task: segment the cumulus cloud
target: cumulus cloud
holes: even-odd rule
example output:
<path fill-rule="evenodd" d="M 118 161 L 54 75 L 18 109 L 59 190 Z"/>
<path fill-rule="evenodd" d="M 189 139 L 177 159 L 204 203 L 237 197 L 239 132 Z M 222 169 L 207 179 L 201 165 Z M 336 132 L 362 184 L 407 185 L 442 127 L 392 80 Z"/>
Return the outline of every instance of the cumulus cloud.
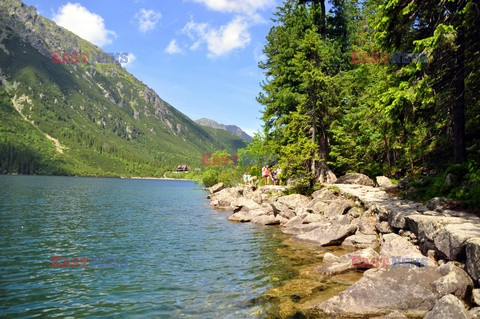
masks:
<path fill-rule="evenodd" d="M 121 63 L 121 65 L 125 68 L 129 66 L 136 60 L 136 56 L 132 53 L 128 53 L 127 56 L 127 62 L 125 63 Z"/>
<path fill-rule="evenodd" d="M 90 42 L 100 47 L 112 43 L 113 39 L 116 35 L 114 31 L 106 29 L 104 19 L 99 15 L 91 12 L 80 4 L 78 3 L 71 3 L 69 2 L 58 9 L 57 13 L 54 14 L 53 19 L 56 23 Z"/>
<path fill-rule="evenodd" d="M 135 19 L 137 19 L 139 26 L 139 30 L 142 32 L 146 32 L 154 29 L 161 18 L 162 16 L 160 12 L 156 12 L 153 10 L 147 10 L 142 8 L 135 16 Z"/>
<path fill-rule="evenodd" d="M 166 53 L 171 54 L 176 54 L 181 53 L 183 52 L 181 48 L 178 45 L 175 39 L 172 39 L 169 43 L 166 49 L 165 50 Z"/>
<path fill-rule="evenodd" d="M 192 39 L 196 39 L 196 41 L 191 47 L 192 50 L 197 49 L 202 43 L 206 43 L 210 57 L 217 57 L 228 53 L 235 49 L 247 47 L 251 40 L 250 34 L 248 31 L 249 25 L 243 17 L 237 16 L 229 23 L 218 28 L 214 28 L 206 23 L 198 23 L 191 21 L 184 27 L 183 32 L 187 34 Z"/>

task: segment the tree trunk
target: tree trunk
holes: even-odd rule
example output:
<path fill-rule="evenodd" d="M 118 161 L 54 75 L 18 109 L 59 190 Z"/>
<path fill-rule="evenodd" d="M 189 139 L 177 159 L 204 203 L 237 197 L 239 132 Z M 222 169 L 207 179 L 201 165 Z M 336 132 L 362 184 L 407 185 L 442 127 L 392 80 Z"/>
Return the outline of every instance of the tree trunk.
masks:
<path fill-rule="evenodd" d="M 457 62 L 455 78 L 455 102 L 453 108 L 454 144 L 454 163 L 462 163 L 466 162 L 465 128 L 465 103 L 464 94 L 465 88 L 464 77 L 465 79 L 464 69 L 465 65 L 464 46 L 465 39 L 463 34 L 460 30 L 457 39 L 458 50 L 457 53 Z"/>
<path fill-rule="evenodd" d="M 321 16 L 321 28 L 320 33 L 321 31 L 322 40 L 325 41 L 326 39 L 326 13 L 325 0 L 320 0 L 321 10 L 322 11 Z"/>

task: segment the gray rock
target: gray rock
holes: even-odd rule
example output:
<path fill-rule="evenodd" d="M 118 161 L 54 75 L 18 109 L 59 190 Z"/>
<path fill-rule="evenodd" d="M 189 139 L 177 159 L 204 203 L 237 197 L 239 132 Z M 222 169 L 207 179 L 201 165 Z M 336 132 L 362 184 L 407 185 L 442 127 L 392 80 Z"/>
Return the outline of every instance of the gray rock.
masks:
<path fill-rule="evenodd" d="M 322 274 L 326 274 L 331 275 L 341 273 L 349 269 L 355 268 L 356 269 L 366 269 L 375 267 L 378 268 L 379 264 L 379 257 L 378 253 L 371 248 L 367 248 L 350 253 L 340 256 L 336 256 L 330 253 L 327 253 L 324 255 L 323 264 L 319 269 Z"/>
<path fill-rule="evenodd" d="M 442 318 L 449 319 L 471 319 L 465 308 L 465 306 L 462 301 L 461 301 L 456 297 L 452 295 L 446 295 L 439 300 L 435 305 L 431 311 L 427 313 L 424 319 L 438 319 Z"/>
<path fill-rule="evenodd" d="M 295 210 L 296 207 L 301 206 L 306 206 L 311 200 L 307 197 L 303 195 L 299 194 L 290 194 L 292 195 L 282 196 L 277 198 L 277 202 L 281 203 L 289 207 L 290 209 Z"/>
<path fill-rule="evenodd" d="M 346 226 L 350 225 L 353 219 L 354 218 L 348 215 L 339 215 L 331 217 L 328 219 L 326 219 L 334 225 L 334 227 L 339 226 Z M 357 226 L 357 228 L 359 227 L 355 224 L 353 225 Z"/>
<path fill-rule="evenodd" d="M 303 223 L 303 219 L 299 216 L 295 216 L 287 222 L 284 226 L 284 227 L 288 228 L 301 226 Z"/>
<path fill-rule="evenodd" d="M 358 226 L 358 230 L 363 234 L 368 235 L 375 235 L 377 234 L 376 229 L 376 225 L 375 218 L 371 216 L 368 216 L 365 214 L 360 217 L 352 221 L 352 224 L 354 224 Z"/>
<path fill-rule="evenodd" d="M 431 260 L 420 252 L 420 250 L 406 239 L 396 234 L 392 233 L 383 235 L 380 241 L 381 248 L 380 253 L 381 257 L 390 258 L 389 265 L 393 268 L 413 268 L 418 267 L 423 268 L 427 266 L 430 267 L 435 266 L 435 261 Z"/>
<path fill-rule="evenodd" d="M 471 223 L 465 223 L 463 224 L 451 224 L 447 225 L 437 233 L 439 234 L 434 238 L 434 242 L 437 249 L 443 253 L 449 260 L 457 260 L 465 254 L 466 241 L 472 238 L 480 237 L 480 225 L 476 225 Z"/>
<path fill-rule="evenodd" d="M 228 217 L 229 222 L 230 221 L 241 222 L 250 222 L 252 218 L 250 214 L 247 213 L 249 212 L 236 212 Z"/>
<path fill-rule="evenodd" d="M 304 224 L 297 226 L 293 226 L 286 228 L 282 228 L 282 231 L 287 234 L 296 235 L 307 233 L 316 229 L 320 227 L 327 227 L 325 226 L 330 225 L 332 224 L 316 223 L 312 223 L 310 224 Z"/>
<path fill-rule="evenodd" d="M 216 184 L 210 187 L 209 190 L 211 194 L 221 191 L 225 187 L 223 183 L 220 183 Z"/>
<path fill-rule="evenodd" d="M 251 223 L 252 222 L 258 225 L 276 225 L 280 224 L 280 222 L 275 216 L 271 215 L 259 215 L 261 216 L 256 216 L 251 219 Z"/>
<path fill-rule="evenodd" d="M 279 214 L 283 217 L 289 219 L 290 219 L 296 216 L 295 211 L 292 209 L 287 205 L 281 202 L 277 201 L 271 204 L 275 213 L 275 214 Z"/>
<path fill-rule="evenodd" d="M 470 318 L 473 319 L 480 319 L 480 307 L 478 307 L 471 309 L 469 312 Z"/>
<path fill-rule="evenodd" d="M 358 233 L 356 234 L 348 237 L 343 241 L 342 246 L 352 247 L 357 248 L 366 248 L 370 247 L 372 248 L 376 248 L 379 246 L 379 242 L 377 236 L 375 235 L 370 235 L 360 234 Z"/>
<path fill-rule="evenodd" d="M 480 238 L 472 238 L 467 241 L 466 248 L 466 269 L 467 273 L 471 276 L 476 283 L 477 286 L 480 286 Z"/>
<path fill-rule="evenodd" d="M 469 295 L 473 287 L 473 281 L 464 270 L 455 265 L 451 262 L 440 266 L 439 269 L 440 273 L 445 276 L 438 279 L 431 284 L 438 297 L 442 297 L 449 294 L 452 294 L 461 299 L 465 299 L 467 295 Z"/>
<path fill-rule="evenodd" d="M 405 219 L 409 216 L 418 214 L 417 212 L 410 209 L 404 209 L 396 208 L 398 209 L 391 210 L 389 211 L 388 216 L 388 222 L 391 227 L 399 229 L 406 228 L 406 223 Z"/>
<path fill-rule="evenodd" d="M 327 187 L 326 187 L 312 193 L 312 198 L 318 200 L 334 200 L 339 198 L 339 195 L 338 195 L 331 189 Z"/>
<path fill-rule="evenodd" d="M 303 222 L 306 224 L 313 223 L 325 223 L 329 221 L 324 217 L 324 216 L 316 214 L 309 214 L 304 218 Z"/>
<path fill-rule="evenodd" d="M 349 209 L 353 207 L 354 203 L 352 200 L 335 200 L 330 202 L 328 206 L 325 210 L 324 212 L 324 216 L 328 218 L 335 216 L 342 215 L 348 212 Z"/>
<path fill-rule="evenodd" d="M 472 294 L 472 296 L 474 303 L 478 305 L 479 307 L 480 305 L 480 288 L 478 289 L 473 289 Z"/>
<path fill-rule="evenodd" d="M 397 311 L 381 317 L 378 317 L 378 319 L 409 319 L 405 315 Z M 374 317 L 373 319 L 375 319 Z"/>
<path fill-rule="evenodd" d="M 336 245 L 340 245 L 346 237 L 352 235 L 356 232 L 357 228 L 356 226 L 352 225 L 336 227 L 332 227 L 330 224 L 326 224 L 315 229 L 309 232 L 296 236 L 297 239 L 314 243 L 323 246 Z"/>
<path fill-rule="evenodd" d="M 316 308 L 319 312 L 334 317 L 350 318 L 353 317 L 368 317 L 376 315 L 383 315 L 394 311 L 398 311 L 408 316 L 417 317 L 423 316 L 435 305 L 437 298 L 430 285 L 442 275 L 434 268 L 395 268 L 393 269 L 371 269 L 366 271 L 361 279 L 339 294 L 319 304 Z"/>
<path fill-rule="evenodd" d="M 351 210 L 350 208 L 346 214 L 353 217 L 353 218 L 357 218 L 361 216 L 362 214 L 362 210 L 360 208 L 356 207 L 352 207 Z"/>
<path fill-rule="evenodd" d="M 248 212 L 249 210 L 258 209 L 261 207 L 260 205 L 251 199 L 246 198 L 244 197 L 240 197 L 232 202 L 232 206 L 234 206 L 234 212 L 242 211 L 244 212 Z"/>
<path fill-rule="evenodd" d="M 431 210 L 438 210 L 440 211 L 444 209 L 453 202 L 451 199 L 439 197 L 435 197 L 430 200 L 429 200 L 427 204 L 427 208 Z"/>
<path fill-rule="evenodd" d="M 380 221 L 382 222 L 377 222 L 375 226 L 377 231 L 380 233 L 385 234 L 392 233 L 393 231 L 387 221 Z"/>
<path fill-rule="evenodd" d="M 323 215 L 328 208 L 329 207 L 329 203 L 325 201 L 318 199 L 314 199 L 305 207 L 307 211 L 307 212 L 317 214 Z"/>
<path fill-rule="evenodd" d="M 384 176 L 377 176 L 376 178 L 377 184 L 381 187 L 388 188 L 393 187 L 396 185 L 392 183 L 388 177 Z"/>
<path fill-rule="evenodd" d="M 405 177 L 398 182 L 398 187 L 401 189 L 405 189 L 411 181 L 411 180 L 408 176 L 406 177 Z"/>
<path fill-rule="evenodd" d="M 337 181 L 333 184 L 355 184 L 367 186 L 374 186 L 374 182 L 367 176 L 363 174 L 357 173 L 349 173 L 337 179 Z"/>
<path fill-rule="evenodd" d="M 411 215 L 406 217 L 405 216 L 406 227 L 412 231 L 417 237 L 422 253 L 435 248 L 434 239 L 438 234 L 446 225 L 451 224 L 465 223 L 464 219 L 453 217 L 434 216 L 426 215 Z M 426 212 L 423 214 L 427 214 L 430 212 Z M 430 213 L 435 214 L 435 211 Z"/>

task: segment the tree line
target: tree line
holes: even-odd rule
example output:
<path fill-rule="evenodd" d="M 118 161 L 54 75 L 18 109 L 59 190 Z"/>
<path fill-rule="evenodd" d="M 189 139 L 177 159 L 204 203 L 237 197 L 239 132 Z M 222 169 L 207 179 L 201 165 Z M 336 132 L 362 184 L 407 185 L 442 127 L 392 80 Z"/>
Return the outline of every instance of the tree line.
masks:
<path fill-rule="evenodd" d="M 472 179 L 479 183 L 480 146 L 479 142 L 480 114 L 479 92 L 480 80 L 480 43 L 477 39 L 480 29 L 480 3 L 472 0 L 432 0 L 420 1 L 394 0 L 331 0 L 326 4 L 326 0 L 287 0 L 277 8 L 264 50 L 265 58 L 259 65 L 265 75 L 258 101 L 263 105 L 264 133 L 256 137 L 263 150 L 279 154 L 287 175 L 293 177 L 303 176 L 310 185 L 331 179 L 331 169 L 338 175 L 352 170 L 374 175 L 383 174 L 398 178 L 408 175 L 429 174 L 440 175 L 453 165 L 465 166 Z M 426 56 L 428 59 L 412 59 L 398 63 L 354 63 L 355 54 L 371 55 L 375 52 L 400 52 Z"/>

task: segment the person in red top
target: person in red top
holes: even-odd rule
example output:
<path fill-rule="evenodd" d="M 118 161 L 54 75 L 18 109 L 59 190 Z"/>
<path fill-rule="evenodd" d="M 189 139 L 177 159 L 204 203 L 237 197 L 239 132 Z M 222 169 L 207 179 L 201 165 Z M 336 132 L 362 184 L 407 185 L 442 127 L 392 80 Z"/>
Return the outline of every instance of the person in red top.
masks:
<path fill-rule="evenodd" d="M 268 185 L 268 183 L 270 176 L 270 170 L 268 165 L 267 165 L 262 168 L 262 176 L 264 179 L 264 185 Z"/>

